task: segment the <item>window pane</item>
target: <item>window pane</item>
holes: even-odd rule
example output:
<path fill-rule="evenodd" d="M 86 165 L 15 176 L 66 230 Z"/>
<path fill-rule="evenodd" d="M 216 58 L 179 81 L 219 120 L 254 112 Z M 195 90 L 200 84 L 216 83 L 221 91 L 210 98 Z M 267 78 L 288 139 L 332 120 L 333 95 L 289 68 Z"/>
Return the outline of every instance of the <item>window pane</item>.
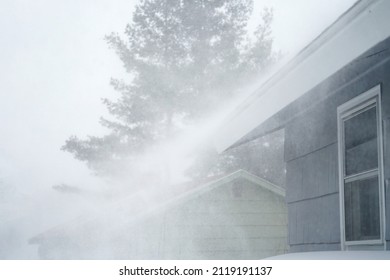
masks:
<path fill-rule="evenodd" d="M 368 170 L 378 168 L 378 155 L 377 132 L 377 122 L 376 107 L 373 107 L 349 119 L 344 122 L 345 136 L 345 173 L 347 176 Z"/>
<path fill-rule="evenodd" d="M 379 195 L 378 178 L 376 177 L 354 181 L 349 183 L 345 183 L 344 195 L 345 207 L 345 219 L 346 241 L 372 240 L 380 239 L 380 225 L 379 202 Z"/>

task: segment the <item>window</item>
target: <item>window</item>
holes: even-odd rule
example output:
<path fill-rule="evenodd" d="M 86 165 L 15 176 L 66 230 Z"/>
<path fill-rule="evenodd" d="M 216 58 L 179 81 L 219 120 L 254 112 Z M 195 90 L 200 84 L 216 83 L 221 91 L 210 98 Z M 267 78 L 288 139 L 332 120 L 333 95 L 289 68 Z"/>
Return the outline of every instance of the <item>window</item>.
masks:
<path fill-rule="evenodd" d="M 342 237 L 342 242 L 343 248 L 353 245 L 358 245 L 383 244 L 383 204 L 382 153 L 382 143 L 380 105 L 380 85 L 341 105 L 338 109 L 339 149 L 340 194 Z"/>

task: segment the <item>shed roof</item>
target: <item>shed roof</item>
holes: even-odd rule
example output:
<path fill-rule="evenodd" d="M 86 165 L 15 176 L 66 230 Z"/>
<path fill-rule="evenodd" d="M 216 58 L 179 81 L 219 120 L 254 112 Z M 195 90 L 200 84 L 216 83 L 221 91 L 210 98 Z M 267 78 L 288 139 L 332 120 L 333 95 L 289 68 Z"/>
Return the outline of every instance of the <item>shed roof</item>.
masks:
<path fill-rule="evenodd" d="M 221 126 L 215 138 L 215 144 L 218 151 L 222 152 L 233 145 L 250 132 L 320 83 L 325 80 L 368 50 L 390 36 L 390 16 L 390 1 L 384 0 L 360 0 L 342 15 L 280 70 L 264 83 L 245 101 L 236 108 Z"/>
<path fill-rule="evenodd" d="M 142 194 L 131 196 L 102 207 L 101 211 L 87 215 L 81 216 L 68 223 L 57 226 L 33 237 L 29 241 L 30 244 L 38 244 L 46 239 L 55 238 L 64 234 L 71 234 L 76 233 L 84 227 L 92 228 L 96 229 L 96 225 L 103 224 L 107 227 L 108 223 L 111 229 L 121 226 L 116 223 L 132 224 L 162 212 L 167 209 L 180 205 L 205 193 L 221 187 L 228 183 L 235 181 L 237 179 L 241 178 L 253 183 L 257 186 L 273 193 L 277 196 L 284 198 L 286 190 L 270 182 L 244 170 L 238 170 L 223 177 L 212 180 L 188 191 L 188 190 L 178 195 L 174 195 L 169 199 L 163 200 L 158 193 L 153 195 L 155 197 L 151 201 L 153 202 L 151 207 L 147 207 L 147 203 L 143 199 Z M 117 217 L 113 223 L 112 217 Z"/>

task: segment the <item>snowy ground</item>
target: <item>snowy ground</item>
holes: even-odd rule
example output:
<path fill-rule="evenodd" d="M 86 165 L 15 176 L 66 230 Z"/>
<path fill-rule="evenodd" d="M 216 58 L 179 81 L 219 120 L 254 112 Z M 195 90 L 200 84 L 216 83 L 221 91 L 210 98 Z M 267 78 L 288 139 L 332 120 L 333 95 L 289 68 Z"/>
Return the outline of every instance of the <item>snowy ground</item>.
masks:
<path fill-rule="evenodd" d="M 316 252 L 312 252 L 292 253 L 281 255 L 275 256 L 266 259 L 273 260 L 390 260 L 390 251 L 320 251 Z"/>

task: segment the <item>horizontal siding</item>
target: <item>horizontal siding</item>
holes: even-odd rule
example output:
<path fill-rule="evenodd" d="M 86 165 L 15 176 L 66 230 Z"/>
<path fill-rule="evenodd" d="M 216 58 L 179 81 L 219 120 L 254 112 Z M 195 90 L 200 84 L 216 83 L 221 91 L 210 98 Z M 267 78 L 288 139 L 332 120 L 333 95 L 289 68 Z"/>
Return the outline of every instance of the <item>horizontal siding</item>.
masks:
<path fill-rule="evenodd" d="M 284 198 L 274 197 L 268 200 L 236 200 L 199 200 L 188 202 L 185 206 L 180 207 L 180 211 L 190 213 L 269 213 L 280 212 L 281 210 L 285 212 L 285 205 Z"/>
<path fill-rule="evenodd" d="M 338 193 L 326 196 L 288 204 L 289 214 L 289 242 L 290 246 L 297 244 L 314 243 L 335 243 L 340 242 L 340 226 L 339 203 Z"/>
<path fill-rule="evenodd" d="M 193 199 L 166 211 L 152 218 L 142 226 L 137 229 L 138 233 L 133 236 L 138 244 L 138 248 L 147 249 L 146 254 L 138 249 L 138 258 L 149 258 L 158 254 L 159 258 L 166 259 L 230 259 L 251 258 L 255 259 L 285 253 L 287 249 L 287 209 L 283 198 L 267 190 L 262 189 L 250 183 L 229 184 L 225 186 L 197 196 Z M 153 231 L 153 223 L 161 226 L 160 230 L 155 226 Z M 144 244 L 152 240 L 149 244 Z"/>
<path fill-rule="evenodd" d="M 338 180 L 338 163 L 337 142 L 321 149 L 302 157 L 298 158 L 287 163 L 287 181 L 288 187 L 286 199 L 288 203 L 317 197 L 337 192 L 339 191 Z"/>
<path fill-rule="evenodd" d="M 219 214 L 195 213 L 191 213 L 185 214 L 180 212 L 176 214 L 171 216 L 167 214 L 166 221 L 168 225 L 212 225 L 210 226 L 219 225 L 243 226 L 250 225 L 287 225 L 287 219 L 286 214 L 282 213 L 248 214 L 243 213 L 225 214 Z"/>
<path fill-rule="evenodd" d="M 264 250 L 268 251 L 275 250 L 281 250 L 285 248 L 285 238 L 270 238 L 233 238 L 219 238 L 221 239 L 213 238 L 200 238 L 185 240 L 184 242 L 171 244 L 175 246 L 179 244 L 182 251 L 220 251 L 224 250 L 227 251 L 252 250 L 259 251 Z M 165 246 L 170 244 L 164 244 Z"/>
<path fill-rule="evenodd" d="M 285 110 L 287 123 L 285 127 L 285 159 L 287 162 L 322 148 L 332 143 L 337 142 L 337 107 L 358 95 L 381 83 L 387 83 L 390 64 L 389 60 L 390 56 L 389 48 L 390 42 L 390 38 L 371 50 L 365 55 L 351 63 L 327 79 L 294 102 Z M 390 113 L 390 106 L 386 104 L 385 111 L 385 116 Z M 388 89 L 383 90 L 388 93 Z"/>
<path fill-rule="evenodd" d="M 284 198 L 247 181 L 232 184 L 228 184 L 196 196 L 189 200 L 146 216 L 136 222 L 121 223 L 110 231 L 100 234 L 95 231 L 86 231 L 84 235 L 79 235 L 78 244 L 72 248 L 67 245 L 59 253 L 57 258 L 65 258 L 69 255 L 74 258 L 87 259 L 94 256 L 106 259 L 220 259 L 257 259 L 287 252 L 287 209 Z M 47 244 L 40 246 L 47 256 L 57 256 L 56 254 L 49 255 L 50 250 L 54 251 L 60 248 L 57 239 L 53 245 Z"/>
<path fill-rule="evenodd" d="M 291 245 L 289 251 L 291 253 L 300 252 L 319 251 L 337 251 L 341 250 L 341 248 L 340 243 L 326 243 L 322 244 L 320 243 L 318 244 L 303 244 Z"/>
<path fill-rule="evenodd" d="M 383 59 L 388 58 L 389 52 L 381 54 L 382 60 L 373 57 L 375 63 L 385 62 L 370 70 L 374 65 L 367 59 L 358 65 L 348 67 L 348 75 L 331 78 L 309 93 L 320 101 L 307 110 L 303 108 L 302 113 L 288 123 L 285 132 L 285 157 L 287 162 L 286 167 L 286 198 L 288 205 L 289 241 L 291 252 L 298 251 L 340 249 L 340 227 L 338 167 L 337 126 L 337 106 L 342 104 L 378 84 L 382 85 L 382 113 L 384 118 L 385 178 L 389 178 L 390 162 L 389 134 L 390 121 L 385 118 L 390 118 L 390 84 L 388 77 L 390 70 L 390 62 Z M 390 207 L 386 207 L 387 227 L 386 237 L 390 240 Z M 386 205 L 390 204 L 389 186 L 387 186 L 386 195 Z M 336 80 L 341 83 L 336 87 L 331 83 Z M 328 92 L 331 87 L 333 92 Z M 358 79 L 352 80 L 359 75 Z"/>
<path fill-rule="evenodd" d="M 286 225 L 280 225 L 272 226 L 268 225 L 258 226 L 222 226 L 215 225 L 211 226 L 170 226 L 166 227 L 165 232 L 165 240 L 187 239 L 200 237 L 205 238 L 255 238 L 278 237 L 287 237 L 287 229 Z"/>
<path fill-rule="evenodd" d="M 286 126 L 285 131 L 285 159 L 287 162 L 322 148 L 331 144 L 337 142 L 337 108 L 329 101 L 319 104 L 304 114 L 298 117 Z"/>

